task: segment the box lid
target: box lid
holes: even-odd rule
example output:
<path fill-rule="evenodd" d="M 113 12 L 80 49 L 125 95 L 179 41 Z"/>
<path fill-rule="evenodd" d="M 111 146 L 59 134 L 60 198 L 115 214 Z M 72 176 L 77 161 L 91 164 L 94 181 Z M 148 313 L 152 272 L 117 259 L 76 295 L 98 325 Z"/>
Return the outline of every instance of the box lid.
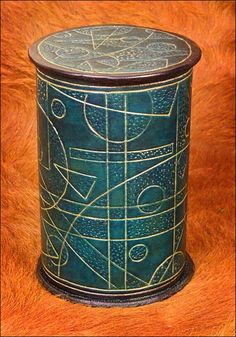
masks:
<path fill-rule="evenodd" d="M 201 51 L 197 44 L 189 39 L 181 35 L 161 30 L 144 27 L 124 25 L 99 25 L 74 28 L 53 33 L 36 41 L 29 49 L 29 57 L 38 68 L 45 72 L 65 77 L 70 77 L 75 78 L 79 81 L 101 85 L 124 85 L 140 84 L 168 79 L 184 73 L 194 66 L 199 60 L 201 56 Z"/>

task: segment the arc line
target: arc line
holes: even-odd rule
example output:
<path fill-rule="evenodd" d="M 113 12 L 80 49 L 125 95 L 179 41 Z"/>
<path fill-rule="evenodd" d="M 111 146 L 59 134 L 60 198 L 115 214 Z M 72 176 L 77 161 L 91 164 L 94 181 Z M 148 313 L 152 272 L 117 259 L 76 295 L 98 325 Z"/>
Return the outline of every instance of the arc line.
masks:
<path fill-rule="evenodd" d="M 68 169 L 58 164 L 54 164 L 54 166 L 58 167 L 72 173 L 75 173 L 83 176 L 92 178 L 96 179 L 97 177 L 93 175 L 89 175 L 84 173 L 74 171 L 70 169 Z"/>
<path fill-rule="evenodd" d="M 46 201 L 41 194 L 40 192 L 40 198 L 44 204 L 50 205 L 50 202 Z M 41 187 L 39 188 L 44 189 L 44 187 L 40 184 L 38 185 Z"/>
<path fill-rule="evenodd" d="M 43 185 L 44 183 L 44 188 L 42 184 L 39 184 L 40 188 L 45 190 L 47 192 L 53 203 L 55 203 L 55 199 L 52 196 L 53 194 L 47 190 L 47 187 L 42 174 L 40 168 L 39 170 L 39 174 L 42 180 Z M 50 204 L 50 202 L 46 201 L 41 194 L 40 192 L 40 197 L 44 203 L 45 204 L 51 205 Z M 41 209 L 45 209 L 44 207 L 40 207 Z M 58 196 L 57 197 L 58 199 Z"/>
<path fill-rule="evenodd" d="M 49 163 L 48 167 L 49 166 L 48 168 L 50 171 L 51 167 L 51 161 L 50 140 L 49 125 L 48 121 L 47 123 L 47 135 L 48 145 L 47 143 L 48 147 L 48 165 Z M 48 104 L 49 106 L 48 99 L 48 83 L 46 83 L 46 99 L 47 109 L 47 113 L 49 113 L 49 111 Z"/>
<path fill-rule="evenodd" d="M 63 239 L 60 254 L 61 255 L 64 248 L 65 243 L 67 242 L 66 239 L 78 218 L 80 217 L 87 208 L 102 197 L 106 195 L 111 191 L 115 189 L 119 186 L 120 186 L 124 185 L 127 181 L 131 181 L 137 177 L 144 174 L 144 173 L 149 171 L 161 165 L 168 160 L 166 159 L 166 160 L 151 167 L 146 170 L 135 175 L 129 178 L 125 181 L 121 183 L 118 184 L 110 189 L 110 190 L 103 193 L 98 196 L 94 199 L 79 213 L 78 214 L 71 223 Z M 189 144 L 182 149 L 178 152 L 180 153 L 186 149 L 189 145 Z M 167 159 L 170 160 L 171 158 L 175 158 L 177 155 L 177 153 L 171 157 Z"/>
<path fill-rule="evenodd" d="M 136 162 L 145 161 L 149 161 L 157 159 L 173 154 L 173 143 L 172 143 L 158 147 L 152 149 L 144 150 L 127 151 L 127 154 L 132 153 L 137 153 L 151 151 L 155 151 L 159 149 L 164 148 L 168 146 L 171 146 L 171 150 L 170 152 L 151 157 L 147 158 L 144 158 L 129 160 L 126 161 L 132 163 Z M 99 160 L 83 158 L 79 158 L 72 155 L 71 156 L 71 151 L 75 151 L 88 152 L 99 154 L 104 154 L 107 152 L 101 151 L 94 151 L 82 149 L 73 148 L 69 148 L 70 157 L 71 159 L 87 161 L 92 162 L 102 163 L 106 163 L 106 161 L 104 160 Z M 122 160 L 111 160 L 110 163 L 124 163 L 124 161 Z M 117 155 L 125 153 L 123 151 L 117 152 L 113 152 L 111 151 L 108 153 L 113 154 L 117 154 Z"/>
<path fill-rule="evenodd" d="M 173 148 L 174 142 L 170 143 L 159 146 L 153 148 L 145 149 L 141 149 L 137 150 L 127 151 L 128 155 L 130 153 L 136 153 L 145 152 L 149 151 L 158 150 L 165 147 L 172 146 Z M 100 153 L 105 154 L 106 152 L 107 151 L 97 150 L 85 149 L 81 148 L 77 148 L 69 147 L 70 151 L 72 150 L 76 150 L 80 151 L 85 152 Z M 120 154 L 124 153 L 124 151 L 109 151 L 110 154 Z"/>
<path fill-rule="evenodd" d="M 49 257 L 47 258 L 58 260 L 58 256 L 53 256 L 48 254 L 42 250 L 41 251 L 41 252 L 43 255 Z"/>
<path fill-rule="evenodd" d="M 53 62 L 48 60 L 41 54 L 40 49 L 42 43 L 48 43 L 47 40 L 49 37 L 41 41 L 37 47 L 39 53 L 42 58 L 48 62 L 52 64 L 56 64 Z M 133 45 L 132 48 L 136 47 L 138 45 L 148 39 L 153 35 L 153 33 L 152 31 L 147 37 Z M 115 55 L 116 51 L 113 52 L 108 53 L 110 54 L 104 54 L 102 55 L 103 57 L 108 56 L 114 57 L 113 56 L 114 53 Z M 61 66 L 64 68 L 68 68 L 72 70 L 78 70 L 78 69 L 70 67 L 65 66 Z M 126 47 L 128 48 L 124 48 L 121 50 L 119 52 L 130 49 L 132 47 L 130 46 Z M 89 73 L 93 72 L 94 73 L 99 73 L 99 72 L 93 69 L 93 71 L 86 71 Z M 93 37 L 92 39 L 92 45 L 94 42 Z M 91 36 L 92 38 L 92 34 L 90 34 Z M 185 42 L 187 43 L 186 40 Z M 118 74 L 120 73 L 115 73 Z M 183 62 L 182 60 L 181 62 Z"/>
<path fill-rule="evenodd" d="M 71 82 L 63 81 L 57 79 L 47 75 L 39 70 L 38 68 L 36 71 L 39 78 L 44 81 L 47 81 L 47 79 L 51 79 L 60 83 L 67 84 L 77 87 L 85 87 L 84 85 L 79 84 Z M 185 73 L 172 79 L 173 80 L 177 80 L 192 73 L 192 68 Z M 167 83 L 171 81 L 171 79 L 167 79 L 169 80 L 160 81 L 152 83 L 152 85 L 157 85 L 161 83 Z M 150 84 L 144 84 L 140 85 L 140 84 L 138 85 L 132 85 L 132 87 L 137 88 L 141 86 L 150 86 Z M 86 87 L 92 88 L 100 88 L 100 86 L 92 86 L 87 85 Z M 130 86 L 118 86 L 118 88 L 126 88 L 126 87 L 130 88 Z M 105 88 L 111 88 L 111 86 L 102 86 Z M 45 77 L 46 78 L 42 78 L 41 75 Z M 114 86 L 114 88 L 117 88 L 117 86 Z M 54 84 L 51 82 L 50 82 L 50 83 Z M 74 89 L 72 88 L 71 88 L 72 90 Z M 57 85 L 56 82 L 55 84 Z M 66 88 L 68 87 L 63 87 Z"/>
<path fill-rule="evenodd" d="M 95 290 L 95 291 L 99 290 L 101 292 L 106 292 L 108 291 L 100 288 L 87 287 L 83 285 L 79 284 L 76 284 L 66 279 L 60 278 L 59 278 L 54 274 L 43 264 L 43 266 L 44 270 L 50 278 L 59 284 L 64 285 L 65 287 L 65 283 L 63 284 L 62 282 L 58 281 L 58 279 L 67 283 L 66 286 L 71 289 L 78 290 L 78 286 L 84 289 L 89 289 L 89 291 L 79 289 L 79 291 L 90 294 L 90 295 L 93 294 L 97 295 L 97 293 L 95 292 L 91 292 L 91 290 Z M 138 294 L 148 293 L 148 292 L 152 291 L 156 284 L 153 284 L 151 287 L 147 286 L 136 288 L 127 289 L 126 291 L 131 293 L 132 292 L 136 290 L 138 290 Z M 180 272 L 175 275 L 175 276 L 171 278 L 166 280 L 163 285 L 158 288 L 166 287 L 166 285 L 173 282 L 173 280 L 177 278 L 181 271 L 180 269 Z M 105 294 L 105 296 L 114 296 L 114 293 L 119 294 L 119 290 L 114 290 L 112 289 L 113 294 Z M 124 296 L 129 296 L 130 294 L 125 293 L 121 295 Z M 69 286 L 68 284 L 71 284 L 77 287 L 77 288 Z M 147 289 L 141 292 L 139 291 L 143 289 Z M 100 294 L 100 296 L 104 296 L 102 295 Z M 137 294 L 137 291 L 136 293 L 133 294 Z"/>
<path fill-rule="evenodd" d="M 171 259 L 172 257 L 171 255 L 169 256 L 159 265 L 158 266 L 152 275 L 152 276 L 149 282 L 149 285 L 151 285 L 153 279 L 156 273 L 161 266 L 167 261 L 169 260 L 167 259 L 173 260 Z M 175 252 L 174 255 L 179 254 L 179 253 L 183 254 L 183 252 L 181 251 L 177 251 L 179 252 Z M 167 269 L 166 267 L 165 271 L 165 273 L 168 268 L 170 264 L 169 262 Z M 161 281 L 161 280 L 157 283 L 158 285 Z"/>
<path fill-rule="evenodd" d="M 79 255 L 67 241 L 67 245 L 81 261 L 97 275 L 106 282 L 107 282 L 107 279 L 105 278 L 100 274 L 89 264 Z M 52 227 L 55 228 L 57 232 L 60 236 L 62 239 L 62 243 L 64 238 L 63 236 L 60 232 L 55 224 L 52 219 L 47 210 L 46 211 L 46 212 L 49 218 L 52 222 L 54 226 Z M 60 266 L 61 257 L 60 253 L 59 256 L 59 264 Z M 115 288 L 116 288 L 116 286 L 112 284 Z M 57 276 L 60 276 L 60 272 L 59 275 Z M 47 221 L 46 219 L 45 221 Z"/>
<path fill-rule="evenodd" d="M 192 76 L 192 71 L 186 73 L 187 76 L 175 82 L 165 84 L 158 87 L 150 87 L 139 89 L 138 92 L 144 92 L 153 90 L 157 90 L 178 84 L 183 82 Z M 68 87 L 55 83 L 54 83 L 43 78 L 38 74 L 38 77 L 43 81 L 48 84 L 56 90 L 55 86 L 59 88 L 65 89 L 82 93 L 91 93 L 91 91 L 94 95 L 94 91 L 83 89 L 79 89 Z M 137 90 L 133 89 L 135 90 L 115 91 L 96 91 L 97 94 L 114 94 L 112 93 L 120 94 L 137 92 Z M 151 114 L 151 116 L 164 116 L 166 115 L 160 114 Z M 128 112 L 131 114 L 136 114 L 135 112 Z M 68 97 L 73 99 L 73 97 L 68 95 Z M 145 114 L 145 116 L 150 116 L 147 114 Z M 60 89 L 57 90 L 61 93 Z M 142 87 L 146 85 L 140 85 Z M 141 115 L 141 113 L 137 113 L 140 115 Z M 106 88 L 110 88 L 112 87 L 108 87 Z M 158 84 L 158 83 L 159 82 L 155 83 Z"/>
<path fill-rule="evenodd" d="M 91 34 L 93 45 L 93 49 L 95 50 L 97 49 L 107 41 L 108 41 L 110 37 L 116 33 L 119 28 L 117 28 L 113 30 L 112 33 L 107 36 L 100 44 L 95 47 L 93 35 L 91 30 Z"/>
<path fill-rule="evenodd" d="M 178 39 L 182 41 L 187 45 L 189 49 L 189 53 L 188 54 L 184 59 L 180 61 L 175 63 L 175 65 L 183 63 L 185 60 L 190 58 L 192 54 L 192 49 L 190 45 L 184 38 L 178 37 Z M 48 37 L 44 39 L 38 44 L 37 49 L 40 56 L 47 62 L 55 65 L 56 63 L 52 61 L 50 61 L 41 53 L 40 48 L 43 43 L 47 43 L 47 40 L 51 37 Z M 132 47 L 133 48 L 147 40 L 155 33 L 153 32 L 147 36 L 147 37 L 142 40 L 131 46 L 129 46 L 120 50 L 119 52 L 126 50 L 128 50 Z M 77 71 L 78 69 L 72 67 L 68 67 L 68 66 L 63 65 L 60 67 L 64 68 L 68 68 L 71 70 L 75 70 Z M 103 54 L 103 56 L 109 56 L 116 53 L 118 51 L 114 51 L 107 54 Z M 93 73 L 95 73 L 100 74 L 101 72 L 94 70 L 93 69 Z M 168 33 L 166 32 L 167 35 L 176 37 L 176 34 L 175 36 L 170 33 Z M 116 75 L 123 74 L 125 73 L 123 72 L 124 73 L 115 72 Z M 146 72 L 146 70 L 143 71 L 141 70 L 140 69 L 140 73 Z M 86 71 L 87 73 L 91 73 L 91 71 Z M 151 70 L 154 71 L 158 69 L 156 69 Z"/>
<path fill-rule="evenodd" d="M 181 241 L 183 235 L 183 231 L 182 230 L 181 235 L 179 241 L 174 251 L 172 258 L 171 258 L 165 271 L 160 279 L 159 283 L 160 282 L 161 282 L 166 274 L 167 270 L 168 270 L 172 262 L 172 266 L 173 264 L 173 260 L 176 254 L 177 254 L 177 250 Z M 172 270 L 172 274 L 174 274 L 173 268 Z M 174 229 L 174 231 L 176 227 L 175 225 Z"/>
<path fill-rule="evenodd" d="M 177 99 L 176 116 L 176 131 L 175 148 L 175 153 L 179 152 L 178 151 L 178 116 L 179 118 L 178 109 L 178 97 Z M 176 156 L 175 159 L 175 171 L 174 177 L 175 175 L 174 188 L 174 194 L 176 194 L 177 188 L 177 176 L 178 160 L 178 156 Z M 173 249 L 172 266 L 172 274 L 174 273 L 175 261 L 174 250 L 175 252 L 175 229 L 173 229 Z M 174 198 L 174 208 L 175 206 L 174 215 L 174 227 L 176 223 L 176 195 Z"/>
<path fill-rule="evenodd" d="M 63 201 L 77 205 L 82 206 L 87 206 L 87 204 L 64 198 L 62 198 L 62 202 Z M 158 202 L 147 203 L 141 204 L 140 207 L 152 206 L 157 204 L 161 201 L 156 201 Z M 58 198 L 58 195 L 55 194 L 45 188 L 44 186 L 40 185 L 40 187 L 48 192 L 48 193 L 56 198 Z M 94 205 L 89 207 L 92 207 L 90 208 L 107 209 L 107 206 L 102 206 L 104 205 L 98 206 Z M 182 192 L 187 188 L 187 184 L 185 184 L 183 188 L 176 193 L 176 196 L 180 194 Z M 121 206 L 110 206 L 110 209 L 123 209 L 123 205 Z M 174 194 L 169 197 L 161 200 L 163 202 L 170 200 L 173 198 L 174 198 Z M 137 208 L 137 206 L 127 206 L 128 209 L 133 209 Z M 46 203 L 48 202 L 44 200 Z"/>
<path fill-rule="evenodd" d="M 77 234 L 80 238 L 83 238 L 86 243 L 97 253 L 103 258 L 107 261 L 108 261 L 108 258 L 104 255 L 95 247 L 85 238 L 80 233 L 78 230 L 74 229 Z M 58 228 L 52 219 L 48 212 L 47 211 L 48 216 L 52 223 L 51 225 L 47 220 L 44 219 L 47 224 L 51 226 L 57 230 L 58 233 L 59 229 Z M 139 278 L 133 274 L 129 272 L 128 273 L 128 274 L 137 280 L 142 282 L 142 283 L 146 284 L 148 283 Z M 121 270 L 124 271 L 124 268 L 121 267 L 114 262 L 112 261 L 111 260 L 111 264 L 115 266 L 116 268 Z M 65 219 L 69 222 L 67 218 L 64 216 Z M 111 283 L 110 281 L 111 285 L 115 286 Z M 68 243 L 68 242 L 66 243 L 70 246 Z M 60 236 L 62 237 L 61 233 Z M 72 235 L 74 234 L 69 234 Z M 90 267 L 92 268 L 91 265 Z M 63 231 L 64 233 L 64 230 Z"/>
<path fill-rule="evenodd" d="M 171 107 L 169 111 L 168 116 L 170 116 L 172 112 L 174 106 L 174 102 L 175 103 L 179 88 L 179 82 L 176 86 L 176 89 L 173 100 L 172 101 Z"/>
<path fill-rule="evenodd" d="M 108 257 L 101 253 L 97 248 L 93 246 L 87 238 L 84 238 L 84 239 L 89 246 L 94 250 L 103 258 L 107 261 L 108 261 Z M 142 283 L 146 284 L 148 283 L 133 274 L 129 272 L 128 273 L 128 274 L 137 280 L 142 282 Z M 117 264 L 111 260 L 110 259 L 110 264 L 111 264 L 117 268 L 118 269 L 124 271 L 124 268 L 121 267 Z M 80 236 L 82 239 L 83 237 L 77 229 L 74 229 L 78 236 Z M 67 218 L 63 215 L 64 218 L 69 222 Z M 110 283 L 112 284 L 111 281 Z"/>
<path fill-rule="evenodd" d="M 142 43 L 150 38 L 153 34 L 153 33 L 154 32 L 150 33 L 147 37 L 131 46 L 130 46 L 126 48 L 121 49 L 123 50 L 119 50 L 119 52 L 122 52 L 131 48 L 133 48 L 140 44 L 141 43 Z M 115 54 L 117 52 L 115 51 L 113 52 L 109 53 L 111 54 Z"/>
<path fill-rule="evenodd" d="M 111 218 L 110 220 L 114 221 L 118 221 L 118 222 L 123 220 L 123 221 L 127 220 L 128 221 L 136 220 L 150 218 L 164 214 L 173 210 L 184 202 L 187 196 L 187 192 L 179 203 L 174 206 L 163 211 L 158 213 L 154 213 L 143 216 L 138 217 L 126 218 Z M 108 219 L 106 218 L 99 218 L 83 215 L 82 218 L 87 219 L 94 220 L 105 221 Z M 69 214 L 73 216 L 77 216 L 77 213 L 73 213 L 63 209 L 58 206 L 57 206 L 55 208 L 64 213 Z"/>
<path fill-rule="evenodd" d="M 41 178 L 44 185 L 44 188 L 43 185 L 39 184 L 41 189 L 44 189 L 48 194 L 54 204 L 56 203 L 54 198 L 53 197 L 53 193 L 49 192 L 48 190 L 42 174 L 40 169 L 39 168 L 39 173 Z M 40 192 L 40 197 L 44 203 L 45 204 L 51 205 L 50 204 L 50 202 L 46 201 L 41 194 Z M 43 210 L 51 209 L 51 207 L 39 207 Z M 60 197 L 56 196 L 57 199 L 60 199 L 58 198 Z M 56 208 L 56 206 L 53 206 L 53 208 Z"/>
<path fill-rule="evenodd" d="M 107 197 L 107 235 L 108 255 L 108 287 L 110 290 L 111 286 L 111 264 L 110 253 L 111 249 L 110 242 L 110 195 L 108 192 Z M 107 182 L 106 180 L 107 185 L 107 189 L 108 191 L 110 187 L 109 176 L 109 125 L 108 106 L 107 95 L 105 95 L 105 99 L 106 115 L 105 117 L 106 121 L 106 174 Z"/>
<path fill-rule="evenodd" d="M 86 105 L 90 105 L 90 103 L 87 103 L 88 94 L 86 94 L 83 102 L 83 112 L 84 118 L 86 122 L 87 126 L 91 131 L 94 134 L 100 139 L 104 140 L 104 138 L 94 129 L 93 129 L 88 120 L 86 112 Z M 104 107 L 105 111 L 105 115 L 106 113 L 106 109 L 107 111 L 106 107 Z"/>
<path fill-rule="evenodd" d="M 124 282 L 125 290 L 127 287 L 127 267 L 128 251 L 127 253 L 128 248 L 127 239 L 128 235 L 127 220 L 128 213 L 127 210 L 128 196 L 127 185 L 127 181 L 124 186 L 125 192 L 124 199 L 125 197 L 125 203 L 124 207 L 125 215 L 125 259 L 125 272 L 124 277 L 125 277 Z M 124 113 L 125 111 L 124 118 L 124 178 L 126 182 L 127 180 L 127 171 L 128 167 L 127 166 L 127 134 L 128 130 L 127 125 L 127 113 L 126 115 L 127 107 L 127 95 L 124 95 Z"/>
<path fill-rule="evenodd" d="M 59 173 L 71 188 L 77 193 L 84 199 L 86 200 L 90 194 L 96 182 L 97 177 L 95 176 L 88 175 L 78 172 L 68 169 L 65 168 L 59 165 L 54 163 L 55 168 L 56 168 Z M 68 175 L 69 172 L 80 175 L 87 177 L 94 178 L 94 180 L 89 189 L 86 195 L 84 195 L 77 190 L 69 180 L 70 179 L 66 178 L 60 170 L 60 168 L 65 170 Z"/>
<path fill-rule="evenodd" d="M 151 235 L 144 236 L 131 238 L 127 238 L 127 241 L 136 241 L 142 239 L 147 239 L 159 236 L 164 234 L 172 230 L 173 230 L 174 226 L 171 227 L 161 232 L 156 233 Z M 74 228 L 74 231 L 80 233 L 78 234 L 74 233 L 70 233 L 69 235 L 74 236 L 78 236 L 87 240 L 96 241 L 107 241 L 107 238 L 103 238 L 91 237 L 81 234 L 78 230 Z M 185 214 L 183 219 L 179 222 L 176 224 L 175 228 L 179 227 L 182 224 L 186 217 L 186 214 Z M 122 242 L 125 240 L 122 238 L 118 239 L 110 239 L 111 242 Z M 65 233 L 66 233 L 66 230 L 59 228 L 58 229 L 59 231 Z M 55 227 L 50 224 L 50 223 L 45 220 L 49 226 Z M 123 268 L 122 270 L 124 270 Z M 117 266 L 118 268 L 118 265 Z"/>
<path fill-rule="evenodd" d="M 41 105 L 37 99 L 37 103 L 41 110 L 45 116 L 47 120 L 50 124 L 57 136 L 63 152 L 65 160 L 65 165 L 67 170 L 68 168 L 68 164 L 67 157 L 64 145 L 58 133 L 56 128 L 55 128 L 53 124 L 49 118 Z M 50 209 L 56 206 L 64 195 L 65 195 L 67 189 L 68 183 L 67 181 L 64 188 L 64 189 L 62 193 L 56 202 L 54 202 L 54 204 L 49 207 L 42 208 L 45 209 Z M 69 178 L 67 172 L 67 179 Z M 46 185 L 44 181 L 45 187 Z"/>
<path fill-rule="evenodd" d="M 139 89 L 138 92 L 144 92 L 152 90 L 156 90 L 164 88 L 178 84 L 184 81 L 192 76 L 192 71 L 189 71 L 182 75 L 186 75 L 186 76 L 175 82 L 168 83 L 160 86 L 154 87 L 148 87 L 143 89 Z M 92 91 L 84 89 L 79 89 L 68 87 L 55 83 L 54 83 L 43 78 L 38 74 L 38 78 L 48 84 L 52 87 L 56 86 L 59 88 L 75 91 L 86 93 L 94 93 L 94 91 Z M 137 90 L 133 89 L 135 90 L 115 91 L 96 91 L 96 93 L 101 94 L 109 94 L 116 93 L 116 94 L 120 93 L 125 94 L 123 93 L 128 93 L 137 92 Z M 163 116 L 163 114 L 154 114 L 154 116 Z M 57 80 L 54 78 L 48 77 L 54 80 Z M 72 85 L 74 84 L 72 83 L 67 83 Z M 142 87 L 146 85 L 140 85 Z M 47 77 L 49 76 L 43 75 Z M 176 77 L 176 79 L 178 78 L 180 77 Z M 106 88 L 110 88 L 112 87 L 108 87 Z M 155 83 L 158 84 L 159 82 Z"/>
<path fill-rule="evenodd" d="M 42 219 L 41 223 L 42 223 L 44 230 L 48 240 L 50 243 L 54 252 L 54 253 L 57 255 L 53 257 L 58 258 L 58 253 L 53 245 L 49 235 L 47 232 L 44 221 L 44 219 Z"/>
<path fill-rule="evenodd" d="M 192 76 L 192 70 L 191 70 L 179 77 L 174 78 L 177 79 L 181 77 L 181 79 L 174 82 L 167 83 L 160 86 L 155 87 L 150 87 L 150 83 L 149 85 L 142 84 L 144 85 L 133 86 L 131 87 L 137 88 L 135 87 L 140 87 L 143 89 L 139 89 L 138 92 L 144 92 L 152 90 L 157 90 L 171 86 L 175 85 L 184 81 Z M 82 89 L 78 89 L 71 87 L 64 86 L 60 84 L 53 82 L 50 81 L 42 77 L 38 73 L 38 77 L 43 81 L 53 87 L 53 86 L 57 86 L 59 88 L 70 90 L 82 93 L 93 93 L 94 95 L 94 89 L 92 90 Z M 122 93 L 122 94 L 126 93 L 130 93 L 137 92 L 137 90 L 133 89 L 134 90 L 116 91 L 96 91 L 96 93 L 101 94 L 110 94 L 115 93 L 117 94 Z M 71 85 L 75 85 L 75 84 L 67 82 L 63 82 L 61 81 L 58 83 L 67 83 Z M 158 82 L 151 84 L 153 85 L 157 85 L 162 82 Z M 47 76 L 43 74 L 45 76 L 52 79 L 53 80 L 57 80 L 57 79 Z M 99 88 L 95 86 L 87 86 L 85 87 L 97 88 Z M 169 80 L 165 81 L 163 81 L 163 83 L 165 82 L 169 82 Z M 107 88 L 112 88 L 114 87 L 104 87 Z M 148 88 L 142 88 L 146 86 Z M 182 76 L 186 76 L 187 77 L 182 77 Z M 115 85 L 114 88 L 117 88 Z M 126 88 L 130 88 L 130 85 L 129 87 Z M 84 88 L 84 86 L 81 87 Z M 156 113 L 155 116 L 157 116 Z M 78 84 L 77 87 L 79 86 Z"/>
<path fill-rule="evenodd" d="M 145 158 L 143 159 L 127 160 L 127 163 L 131 163 L 147 161 L 155 160 L 161 158 L 165 157 L 169 155 L 173 154 L 173 150 L 172 152 L 161 155 L 155 157 Z M 81 158 L 70 156 L 71 159 L 80 160 L 84 161 L 97 163 L 101 164 L 105 164 L 107 162 L 104 160 L 97 160 Z M 109 160 L 108 162 L 112 164 L 113 163 L 119 163 L 123 164 L 124 162 L 125 161 L 113 160 Z"/>
<path fill-rule="evenodd" d="M 142 59 L 137 61 L 133 63 L 132 62 L 132 66 L 140 66 L 138 65 L 144 61 Z M 168 66 L 168 60 L 166 59 L 161 59 L 161 61 L 165 62 L 165 66 L 162 67 L 165 68 Z M 119 69 L 115 69 L 118 71 L 119 70 L 125 69 L 123 68 L 127 67 L 127 65 L 122 65 L 124 66 L 117 68 Z M 154 57 L 152 61 L 156 61 L 160 60 L 160 57 L 157 56 L 155 59 Z"/>
<path fill-rule="evenodd" d="M 126 114 L 138 116 L 151 117 L 167 117 L 170 115 L 166 114 L 161 114 L 145 113 L 129 111 L 127 111 Z M 62 95 L 67 97 L 72 100 L 77 102 L 83 105 L 85 104 L 83 100 L 79 99 L 69 95 L 57 88 L 56 88 L 54 84 L 50 84 L 50 85 L 54 90 L 58 92 Z M 91 106 L 91 107 L 103 110 L 105 110 L 105 108 L 106 107 L 95 104 L 87 102 L 86 101 L 86 105 Z M 122 110 L 111 108 L 109 108 L 109 111 L 115 112 L 119 113 L 124 114 L 124 111 Z M 60 86 L 58 85 L 57 85 L 58 87 Z M 122 93 L 124 93 L 123 91 Z M 107 92 L 106 94 L 108 94 Z"/>

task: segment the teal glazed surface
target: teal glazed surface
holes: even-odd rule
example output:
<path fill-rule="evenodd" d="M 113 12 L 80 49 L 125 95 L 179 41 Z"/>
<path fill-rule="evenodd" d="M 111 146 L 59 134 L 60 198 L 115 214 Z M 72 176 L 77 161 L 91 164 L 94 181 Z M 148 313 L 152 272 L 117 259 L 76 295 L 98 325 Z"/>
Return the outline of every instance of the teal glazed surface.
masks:
<path fill-rule="evenodd" d="M 41 57 L 45 59 L 52 64 L 71 69 L 83 72 L 123 74 L 128 73 L 159 70 L 182 62 L 191 55 L 191 48 L 187 41 L 182 38 L 167 32 L 146 28 L 127 26 L 93 26 L 59 32 L 48 37 L 42 40 L 38 47 L 38 51 Z"/>
<path fill-rule="evenodd" d="M 163 299 L 181 289 L 189 280 L 193 272 L 193 265 L 185 249 L 187 204 L 192 66 L 200 59 L 200 49 L 188 39 L 166 32 L 146 28 L 119 26 L 95 26 L 72 29 L 50 35 L 34 43 L 29 52 L 30 57 L 37 67 L 37 93 L 39 165 L 42 252 L 38 274 L 48 289 L 55 293 L 63 294 L 67 297 L 91 304 L 117 303 L 121 302 L 128 305 L 128 298 L 134 298 L 129 305 L 135 305 Z M 150 80 L 149 72 L 153 72 L 156 80 Z M 182 63 L 177 74 L 173 69 Z"/>
<path fill-rule="evenodd" d="M 84 288 L 111 292 L 149 289 L 172 279 L 181 271 L 185 262 L 185 235 L 189 134 L 191 73 L 187 74 L 163 84 L 123 88 L 98 88 L 66 84 L 38 73 L 39 159 L 43 256 L 43 264 L 48 273 L 63 282 L 65 280 Z"/>

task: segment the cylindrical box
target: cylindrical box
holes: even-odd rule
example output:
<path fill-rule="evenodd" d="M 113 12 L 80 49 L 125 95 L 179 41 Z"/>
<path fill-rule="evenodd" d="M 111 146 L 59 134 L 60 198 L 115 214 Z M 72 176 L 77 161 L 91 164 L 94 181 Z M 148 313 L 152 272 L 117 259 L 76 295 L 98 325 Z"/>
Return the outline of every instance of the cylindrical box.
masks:
<path fill-rule="evenodd" d="M 29 54 L 37 69 L 37 94 L 40 196 L 41 214 L 42 252 L 38 266 L 38 275 L 43 284 L 52 292 L 65 298 L 91 305 L 112 306 L 127 306 L 144 304 L 165 299 L 184 287 L 193 274 L 193 263 L 185 249 L 185 230 L 187 215 L 187 186 L 190 126 L 191 84 L 192 68 L 200 59 L 201 51 L 194 42 L 180 35 L 150 28 L 124 25 L 106 25 L 75 28 L 55 33 L 40 39 L 31 46 Z"/>

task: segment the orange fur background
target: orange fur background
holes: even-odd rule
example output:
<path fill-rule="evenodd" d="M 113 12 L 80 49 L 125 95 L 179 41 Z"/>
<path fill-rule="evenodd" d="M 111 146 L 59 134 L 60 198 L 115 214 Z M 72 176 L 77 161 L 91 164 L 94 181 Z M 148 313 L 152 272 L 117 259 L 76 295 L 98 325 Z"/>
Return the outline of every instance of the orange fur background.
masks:
<path fill-rule="evenodd" d="M 234 64 L 233 60 L 234 46 L 234 3 L 229 1 L 55 1 L 2 1 L 2 186 L 3 192 L 2 225 L 2 336 L 234 336 L 234 330 L 234 230 L 233 226 L 234 208 L 233 188 L 234 168 Z M 69 27 L 103 23 L 120 23 L 141 25 L 164 29 L 185 35 L 196 41 L 202 49 L 203 58 L 194 70 L 191 135 L 191 148 L 189 182 L 189 205 L 187 239 L 188 250 L 195 262 L 196 270 L 194 278 L 182 291 L 165 301 L 137 308 L 117 309 L 92 308 L 62 300 L 50 294 L 38 283 L 35 273 L 37 259 L 40 253 L 40 238 L 36 138 L 35 68 L 28 59 L 27 49 L 35 40 L 46 34 Z"/>

